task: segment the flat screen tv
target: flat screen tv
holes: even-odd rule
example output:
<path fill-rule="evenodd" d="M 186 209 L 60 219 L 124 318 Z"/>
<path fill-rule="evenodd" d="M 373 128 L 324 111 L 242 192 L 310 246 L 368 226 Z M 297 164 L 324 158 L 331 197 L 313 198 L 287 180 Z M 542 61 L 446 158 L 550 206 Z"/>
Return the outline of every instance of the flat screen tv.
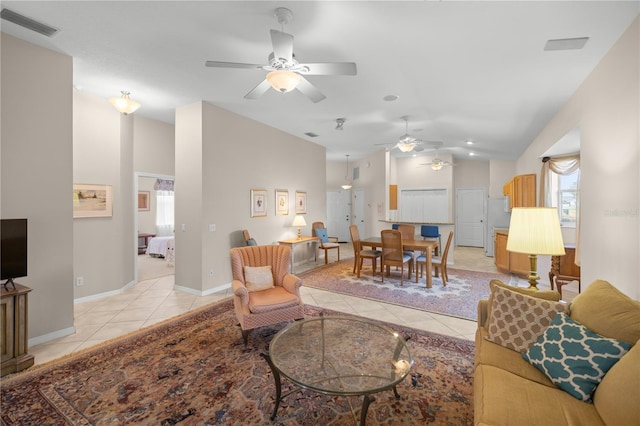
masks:
<path fill-rule="evenodd" d="M 15 289 L 14 279 L 27 276 L 27 219 L 2 219 L 0 229 L 0 280 L 6 280 L 4 284 L 6 289 L 8 284 L 12 284 Z"/>

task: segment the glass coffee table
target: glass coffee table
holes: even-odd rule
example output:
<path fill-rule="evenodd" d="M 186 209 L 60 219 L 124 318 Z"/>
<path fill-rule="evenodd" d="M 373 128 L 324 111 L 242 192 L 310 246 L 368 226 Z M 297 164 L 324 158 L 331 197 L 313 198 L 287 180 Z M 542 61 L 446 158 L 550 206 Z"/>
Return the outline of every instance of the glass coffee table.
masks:
<path fill-rule="evenodd" d="M 404 338 L 394 331 L 368 319 L 330 316 L 321 316 L 291 323 L 275 335 L 269 346 L 269 354 L 261 354 L 267 361 L 274 375 L 276 390 L 275 408 L 270 420 L 275 420 L 279 405 L 284 397 L 300 390 L 296 388 L 282 396 L 282 375 L 298 387 L 330 395 L 349 396 L 364 396 L 360 417 L 360 424 L 365 425 L 368 407 L 375 399 L 372 394 L 393 388 L 395 398 L 400 398 L 396 387 L 409 373 L 414 361 Z"/>

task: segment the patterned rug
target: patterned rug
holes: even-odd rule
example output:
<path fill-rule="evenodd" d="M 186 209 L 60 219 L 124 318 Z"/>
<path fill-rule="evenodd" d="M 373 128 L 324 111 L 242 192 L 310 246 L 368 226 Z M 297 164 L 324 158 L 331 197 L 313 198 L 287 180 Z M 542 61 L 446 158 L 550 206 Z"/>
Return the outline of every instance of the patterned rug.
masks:
<path fill-rule="evenodd" d="M 245 349 L 229 299 L 167 322 L 131 334 L 78 354 L 4 378 L 0 393 L 2 410 L 0 416 L 3 425 L 111 425 L 115 424 L 192 425 L 352 425 L 359 414 L 362 397 L 335 397 L 304 390 L 288 395 L 281 404 L 275 422 L 269 421 L 274 405 L 275 386 L 271 371 L 260 353 L 267 351 L 271 338 L 283 325 L 254 330 Z M 472 381 L 474 343 L 399 326 L 386 324 L 409 338 L 409 346 L 415 361 L 410 376 L 396 387 L 402 399 L 396 400 L 391 390 L 378 393 L 368 410 L 367 425 L 422 425 L 426 423 L 440 425 L 473 425 Z M 323 312 L 333 315 L 337 313 L 306 305 L 306 316 L 316 316 Z M 283 394 L 290 389 L 289 381 L 283 380 Z"/>
<path fill-rule="evenodd" d="M 385 276 L 383 285 L 380 275 L 371 276 L 371 265 L 366 261 L 359 280 L 353 273 L 353 258 L 323 266 L 298 274 L 305 286 L 418 309 L 430 312 L 472 320 L 477 320 L 477 304 L 480 299 L 488 299 L 490 293 L 489 282 L 493 279 L 498 279 L 506 283 L 511 282 L 511 275 L 471 271 L 448 268 L 449 279 L 445 288 L 440 278 L 434 277 L 432 288 L 427 289 L 424 275 L 416 284 L 414 274 L 411 280 L 406 280 L 406 270 L 403 286 L 400 285 L 400 270 L 396 271 L 392 268 L 390 277 Z"/>

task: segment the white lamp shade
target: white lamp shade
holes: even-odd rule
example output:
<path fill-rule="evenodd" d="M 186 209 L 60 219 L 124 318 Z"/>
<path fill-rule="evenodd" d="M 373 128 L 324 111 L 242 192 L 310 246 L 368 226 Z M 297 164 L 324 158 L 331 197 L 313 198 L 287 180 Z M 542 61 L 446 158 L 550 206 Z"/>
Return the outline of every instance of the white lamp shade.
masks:
<path fill-rule="evenodd" d="M 122 97 L 113 97 L 109 99 L 109 102 L 121 113 L 126 115 L 135 112 L 142 105 L 129 97 L 130 93 L 122 90 Z"/>
<path fill-rule="evenodd" d="M 511 218 L 506 249 L 512 252 L 541 255 L 564 255 L 565 253 L 563 240 L 557 210 L 556 208 L 513 208 L 511 214 Z"/>
<path fill-rule="evenodd" d="M 307 225 L 303 216 L 299 215 L 295 216 L 294 220 L 291 226 L 294 227 L 300 227 L 305 226 Z"/>
<path fill-rule="evenodd" d="M 275 90 L 285 93 L 290 91 L 296 88 L 301 79 L 300 75 L 294 72 L 285 70 L 277 70 L 271 72 L 267 74 L 266 78 L 267 80 Z"/>

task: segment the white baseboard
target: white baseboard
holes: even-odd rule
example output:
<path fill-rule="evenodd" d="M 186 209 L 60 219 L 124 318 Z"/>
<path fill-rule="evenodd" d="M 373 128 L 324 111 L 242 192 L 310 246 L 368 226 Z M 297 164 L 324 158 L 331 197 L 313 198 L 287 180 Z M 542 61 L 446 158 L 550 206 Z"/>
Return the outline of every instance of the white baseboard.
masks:
<path fill-rule="evenodd" d="M 174 289 L 198 296 L 205 296 L 229 289 L 231 288 L 231 283 L 227 283 L 204 291 L 199 291 L 195 289 L 188 287 L 178 285 L 174 283 Z"/>
<path fill-rule="evenodd" d="M 69 327 L 64 329 L 58 330 L 54 332 L 28 339 L 28 345 L 33 346 L 44 343 L 63 337 L 70 335 L 75 333 L 76 331 L 75 327 Z"/>

